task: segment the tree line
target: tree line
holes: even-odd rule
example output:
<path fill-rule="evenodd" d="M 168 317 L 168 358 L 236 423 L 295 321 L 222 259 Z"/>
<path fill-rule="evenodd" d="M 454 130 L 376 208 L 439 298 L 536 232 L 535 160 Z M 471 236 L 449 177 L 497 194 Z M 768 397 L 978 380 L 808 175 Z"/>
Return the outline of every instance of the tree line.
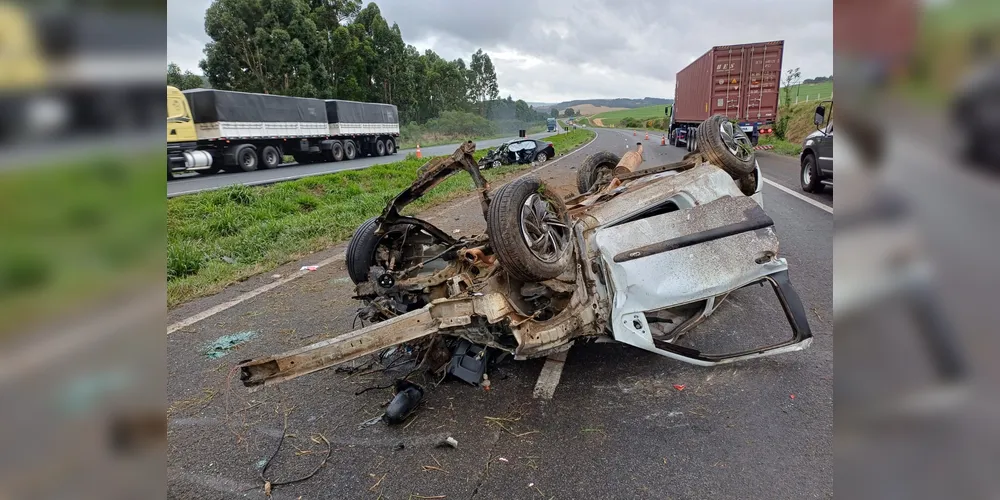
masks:
<path fill-rule="evenodd" d="M 480 50 L 471 55 L 468 64 L 461 58 L 449 62 L 430 49 L 420 53 L 415 47 L 404 42 L 398 24 L 390 26 L 373 2 L 362 8 L 360 0 L 214 0 L 205 15 L 205 29 L 211 40 L 204 49 L 205 57 L 199 64 L 209 85 L 215 89 L 327 99 L 331 98 L 396 104 L 403 123 L 428 121 L 446 111 L 471 112 L 490 119 L 515 119 L 528 122 L 544 119 L 543 115 L 521 100 L 500 99 L 495 69 L 488 54 Z M 168 80 L 185 89 L 196 83 L 197 75 L 168 67 Z"/>
<path fill-rule="evenodd" d="M 806 79 L 802 81 L 802 84 L 815 84 L 828 82 L 833 80 L 833 75 L 828 76 L 821 76 L 813 78 Z"/>

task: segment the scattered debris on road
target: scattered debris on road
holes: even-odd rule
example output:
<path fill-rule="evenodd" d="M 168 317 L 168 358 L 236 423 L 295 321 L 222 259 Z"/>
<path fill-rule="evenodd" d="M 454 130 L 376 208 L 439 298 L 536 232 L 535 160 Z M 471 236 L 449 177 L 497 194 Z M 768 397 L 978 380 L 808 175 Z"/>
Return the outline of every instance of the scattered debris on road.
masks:
<path fill-rule="evenodd" d="M 205 356 L 213 359 L 217 359 L 222 357 L 229 353 L 234 348 L 248 341 L 258 334 L 254 331 L 246 331 L 222 336 L 205 346 Z"/>
<path fill-rule="evenodd" d="M 458 448 L 458 440 L 450 436 L 438 443 L 436 447 L 445 447 Z"/>
<path fill-rule="evenodd" d="M 417 406 L 422 400 L 424 393 L 424 389 L 418 385 L 406 380 L 401 379 L 396 381 L 395 388 L 395 395 L 387 407 L 382 419 L 387 423 L 394 424 L 403 422 Z"/>
<path fill-rule="evenodd" d="M 804 349 L 812 342 L 805 310 L 789 280 L 786 260 L 777 257 L 778 241 L 771 219 L 760 206 L 761 174 L 749 143 L 738 127 L 717 126 L 719 137 L 700 137 L 705 149 L 689 153 L 683 161 L 641 170 L 642 146 L 621 158 L 607 151 L 590 155 L 578 171 L 579 194 L 563 199 L 536 176 L 520 177 L 494 191 L 483 178 L 473 157 L 475 143 L 465 142 L 451 156 L 434 159 L 421 167 L 413 184 L 388 203 L 381 215 L 364 222 L 356 231 L 346 250 L 346 265 L 362 307 L 358 314 L 362 329 L 278 355 L 240 363 L 240 379 L 251 391 L 369 355 L 406 352 L 408 371 L 396 381 L 395 396 L 382 417 L 389 423 L 402 423 L 423 398 L 425 387 L 408 381 L 411 376 L 431 376 L 439 383 L 448 377 L 488 389 L 490 368 L 509 355 L 520 361 L 566 351 L 578 337 L 605 337 L 678 360 L 706 367 Z M 707 354 L 677 341 L 716 310 L 731 292 L 750 285 L 770 283 L 790 325 L 792 338 L 776 344 L 728 354 Z M 402 215 L 404 207 L 453 174 L 463 170 L 473 178 L 487 227 L 486 234 L 454 237 L 425 220 Z M 711 124 L 728 123 L 723 117 L 712 117 Z"/>
<path fill-rule="evenodd" d="M 300 271 L 315 271 L 320 267 L 317 265 L 309 265 L 305 266 L 301 266 Z"/>

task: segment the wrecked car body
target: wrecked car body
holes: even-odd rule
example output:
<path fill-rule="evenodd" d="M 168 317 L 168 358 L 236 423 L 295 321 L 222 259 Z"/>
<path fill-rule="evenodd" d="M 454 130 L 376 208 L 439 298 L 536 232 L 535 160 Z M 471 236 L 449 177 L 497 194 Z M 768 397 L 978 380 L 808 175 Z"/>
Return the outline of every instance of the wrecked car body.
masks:
<path fill-rule="evenodd" d="M 567 350 L 579 339 L 605 337 L 688 363 L 710 366 L 802 349 L 812 342 L 803 306 L 789 280 L 786 260 L 778 257 L 779 244 L 772 222 L 759 203 L 763 179 L 746 135 L 721 117 L 712 117 L 699 135 L 699 147 L 679 162 L 637 171 L 641 157 L 600 152 L 590 156 L 578 171 L 579 194 L 563 199 L 535 176 L 520 177 L 493 192 L 479 172 L 472 142 L 462 145 L 452 156 L 433 160 L 419 170 L 417 180 L 387 205 L 382 214 L 358 226 L 345 255 L 357 298 L 363 302 L 358 318 L 369 324 L 356 331 L 281 354 L 240 363 L 240 380 L 251 389 L 271 385 L 402 344 L 412 347 L 417 364 L 410 374 L 421 370 L 478 384 L 486 369 L 484 358 L 495 352 L 518 359 L 541 357 Z M 734 353 L 704 353 L 676 341 L 714 312 L 731 292 L 749 285 L 770 284 L 790 325 L 791 337 L 780 343 Z M 486 234 L 456 238 L 425 221 L 400 214 L 404 207 L 449 176 L 464 169 L 474 180 L 487 226 Z"/>
<path fill-rule="evenodd" d="M 489 149 L 486 154 L 477 162 L 481 169 L 496 168 L 505 165 L 517 164 L 542 163 L 555 156 L 555 151 L 552 143 L 526 138 L 520 138 L 503 143 L 495 149 Z"/>

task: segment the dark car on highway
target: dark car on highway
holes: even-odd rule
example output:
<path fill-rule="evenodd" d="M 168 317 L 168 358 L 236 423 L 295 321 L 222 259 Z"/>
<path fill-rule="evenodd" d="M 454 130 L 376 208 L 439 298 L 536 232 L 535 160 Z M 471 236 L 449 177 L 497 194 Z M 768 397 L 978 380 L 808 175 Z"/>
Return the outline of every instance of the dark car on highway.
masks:
<path fill-rule="evenodd" d="M 823 104 L 816 108 L 814 120 L 817 130 L 805 138 L 800 156 L 801 169 L 800 174 L 800 181 L 801 187 L 804 191 L 813 193 L 822 191 L 825 186 L 833 187 L 833 134 L 832 105 L 831 101 L 830 106 L 831 115 L 827 122 L 826 109 Z"/>
<path fill-rule="evenodd" d="M 479 162 L 480 168 L 485 169 L 512 164 L 537 162 L 542 163 L 555 156 L 553 144 L 532 139 L 520 138 L 503 143 L 495 149 L 490 149 L 487 153 Z"/>

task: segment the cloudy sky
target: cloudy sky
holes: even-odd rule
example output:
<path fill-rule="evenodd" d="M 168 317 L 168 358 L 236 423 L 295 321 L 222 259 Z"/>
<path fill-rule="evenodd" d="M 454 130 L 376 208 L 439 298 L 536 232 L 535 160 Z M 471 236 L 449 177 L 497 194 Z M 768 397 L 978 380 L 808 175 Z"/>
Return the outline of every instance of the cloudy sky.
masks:
<path fill-rule="evenodd" d="M 637 0 L 529 0 L 485 1 L 427 0 L 380 0 L 376 1 L 388 22 L 399 24 L 404 40 L 422 50 L 430 48 L 446 59 L 466 59 L 479 47 L 489 53 L 497 71 L 501 94 L 534 102 L 557 102 L 574 99 L 629 97 L 673 97 L 675 73 L 713 46 L 785 39 L 784 69 L 800 67 L 803 78 L 833 74 L 832 0 L 758 0 L 737 2 L 720 0 L 677 1 Z M 208 36 L 204 33 L 204 13 L 212 0 L 168 0 L 168 59 L 195 72 Z"/>

